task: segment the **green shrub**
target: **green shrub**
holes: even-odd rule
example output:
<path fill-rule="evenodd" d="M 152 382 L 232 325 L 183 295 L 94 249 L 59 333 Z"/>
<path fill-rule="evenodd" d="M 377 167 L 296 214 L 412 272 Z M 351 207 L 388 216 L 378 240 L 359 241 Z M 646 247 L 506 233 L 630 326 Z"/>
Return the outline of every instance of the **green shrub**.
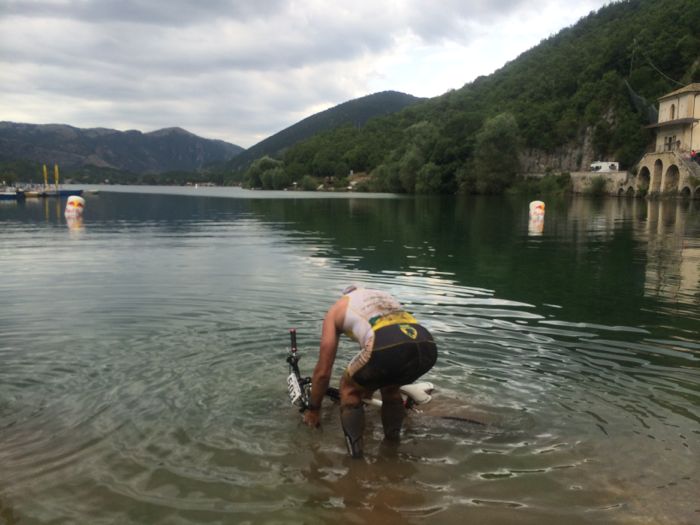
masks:
<path fill-rule="evenodd" d="M 371 188 L 369 179 L 365 179 L 365 180 L 358 181 L 353 188 L 353 191 L 366 193 L 371 191 Z"/>
<path fill-rule="evenodd" d="M 568 171 L 558 175 L 552 174 L 546 175 L 541 178 L 520 178 L 508 192 L 511 193 L 529 195 L 559 195 L 571 193 L 572 189 L 571 177 Z"/>
<path fill-rule="evenodd" d="M 301 180 L 300 185 L 302 190 L 307 191 L 315 191 L 319 185 L 319 180 L 309 175 L 304 175 Z"/>
<path fill-rule="evenodd" d="M 595 195 L 597 196 L 606 194 L 606 185 L 607 187 L 606 179 L 602 176 L 596 176 L 591 179 L 590 187 L 589 185 L 588 191 L 591 195 Z"/>

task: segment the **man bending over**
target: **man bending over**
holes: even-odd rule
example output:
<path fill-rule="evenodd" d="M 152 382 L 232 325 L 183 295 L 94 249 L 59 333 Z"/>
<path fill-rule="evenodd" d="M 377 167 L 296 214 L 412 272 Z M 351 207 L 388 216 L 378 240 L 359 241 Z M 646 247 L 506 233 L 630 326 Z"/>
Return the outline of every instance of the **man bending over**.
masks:
<path fill-rule="evenodd" d="M 341 333 L 345 333 L 360 344 L 360 351 L 350 362 L 340 381 L 340 402 L 341 422 L 349 454 L 356 459 L 363 456 L 363 434 L 365 425 L 363 399 L 369 397 L 379 388 L 382 399 L 381 418 L 386 440 L 398 441 L 405 413 L 399 387 L 413 382 L 433 367 L 437 358 L 437 347 L 430 333 L 391 295 L 382 291 L 351 286 L 344 291 L 343 295 L 326 313 L 322 329 L 319 358 L 313 373 L 309 407 L 304 416 L 304 422 L 311 427 L 319 427 L 321 404 L 328 387 Z"/>

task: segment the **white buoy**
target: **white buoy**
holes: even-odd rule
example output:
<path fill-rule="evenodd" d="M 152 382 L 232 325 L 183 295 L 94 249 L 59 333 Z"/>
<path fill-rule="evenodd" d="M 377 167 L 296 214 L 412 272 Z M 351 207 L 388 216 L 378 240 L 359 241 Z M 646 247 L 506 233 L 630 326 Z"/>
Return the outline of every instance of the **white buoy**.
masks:
<path fill-rule="evenodd" d="M 67 200 L 65 211 L 65 218 L 71 218 L 82 217 L 85 205 L 85 201 L 82 197 L 78 196 L 69 196 Z"/>
<path fill-rule="evenodd" d="M 535 201 L 530 202 L 529 207 L 529 212 L 532 217 L 533 214 L 540 215 L 544 215 L 545 209 L 545 205 L 543 201 L 537 200 Z"/>
<path fill-rule="evenodd" d="M 541 201 L 537 200 L 529 203 L 529 214 L 528 233 L 535 236 L 542 235 L 544 227 L 545 204 Z"/>

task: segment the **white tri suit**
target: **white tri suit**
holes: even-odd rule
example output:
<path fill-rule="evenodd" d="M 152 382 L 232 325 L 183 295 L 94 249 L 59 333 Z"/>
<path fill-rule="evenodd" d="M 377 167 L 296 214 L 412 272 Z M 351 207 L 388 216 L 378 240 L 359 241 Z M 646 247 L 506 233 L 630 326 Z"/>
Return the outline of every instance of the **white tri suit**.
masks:
<path fill-rule="evenodd" d="M 357 288 L 347 293 L 348 302 L 343 327 L 345 333 L 360 344 L 361 350 L 350 362 L 345 373 L 353 382 L 368 390 L 374 390 L 387 386 L 398 386 L 410 384 L 432 368 L 437 358 L 437 348 L 432 336 L 411 314 L 405 311 L 400 303 L 391 295 L 385 292 L 372 289 Z"/>

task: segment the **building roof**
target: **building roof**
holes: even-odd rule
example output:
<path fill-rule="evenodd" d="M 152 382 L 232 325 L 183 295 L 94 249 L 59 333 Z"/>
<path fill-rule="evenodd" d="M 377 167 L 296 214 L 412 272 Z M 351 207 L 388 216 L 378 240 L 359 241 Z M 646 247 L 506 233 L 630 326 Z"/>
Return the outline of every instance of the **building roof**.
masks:
<path fill-rule="evenodd" d="M 677 90 L 662 96 L 657 99 L 662 100 L 668 98 L 676 96 L 681 94 L 688 93 L 700 92 L 700 83 L 691 83 Z"/>
<path fill-rule="evenodd" d="M 681 126 L 687 124 L 691 124 L 699 120 L 695 118 L 690 117 L 688 118 L 675 119 L 652 124 L 644 127 L 650 129 L 656 128 L 676 126 Z"/>

